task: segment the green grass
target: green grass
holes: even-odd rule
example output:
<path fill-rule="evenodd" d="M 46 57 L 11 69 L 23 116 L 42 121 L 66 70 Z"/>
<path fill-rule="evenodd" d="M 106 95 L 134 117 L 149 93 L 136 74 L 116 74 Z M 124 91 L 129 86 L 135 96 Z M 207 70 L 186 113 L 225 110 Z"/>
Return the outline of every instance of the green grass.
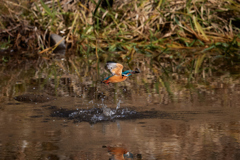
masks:
<path fill-rule="evenodd" d="M 195 57 L 195 53 L 187 53 L 179 57 L 184 59 L 187 55 L 193 58 L 189 62 L 190 68 L 194 67 L 194 74 L 201 72 L 201 65 L 206 58 L 205 52 L 217 52 L 226 57 L 238 57 L 240 44 L 240 40 L 239 27 L 233 24 L 232 21 L 239 21 L 239 4 L 233 1 L 229 1 L 221 0 L 216 3 L 212 3 L 200 0 L 194 1 L 181 1 L 177 2 L 172 0 L 168 1 L 163 0 L 159 1 L 151 0 L 130 1 L 126 2 L 118 1 L 114 1 L 114 6 L 104 6 L 101 4 L 102 0 L 90 1 L 85 3 L 80 3 L 70 6 L 63 6 L 60 2 L 56 2 L 47 3 L 43 0 L 36 0 L 29 4 L 11 2 L 4 2 L 1 13 L 1 21 L 2 31 L 0 35 L 2 39 L 8 40 L 7 45 L 4 41 L 1 48 L 12 47 L 19 49 L 25 46 L 32 50 L 39 50 L 41 56 L 51 56 L 52 50 L 46 42 L 46 34 L 55 33 L 66 37 L 66 41 L 77 54 L 84 57 L 95 55 L 97 59 L 104 57 L 107 53 L 123 59 L 127 62 L 133 61 L 135 53 L 140 53 L 149 57 L 160 60 L 159 57 L 164 55 L 175 58 L 174 54 L 169 55 L 165 50 L 187 49 L 200 48 L 199 55 Z M 12 10 L 16 7 L 16 11 Z"/>

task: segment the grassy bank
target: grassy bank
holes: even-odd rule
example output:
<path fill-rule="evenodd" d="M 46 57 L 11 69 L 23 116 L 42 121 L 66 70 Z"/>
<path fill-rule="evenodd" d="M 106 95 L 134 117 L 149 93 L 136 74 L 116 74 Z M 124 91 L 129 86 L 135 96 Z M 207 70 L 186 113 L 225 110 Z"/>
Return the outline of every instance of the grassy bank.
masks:
<path fill-rule="evenodd" d="M 67 4 L 66 1 L 45 1 L 41 0 L 29 1 L 32 3 L 27 3 L 23 0 L 19 2 L 13 1 L 6 1 L 1 9 L 1 21 L 0 26 L 1 48 L 7 48 L 7 47 L 19 49 L 43 50 L 49 47 L 46 38 L 49 33 L 55 33 L 64 36 L 68 44 L 73 48 L 77 48 L 77 52 L 84 55 L 93 54 L 99 55 L 104 52 L 115 52 L 126 55 L 133 55 L 135 52 L 157 56 L 170 49 L 174 49 L 196 47 L 202 47 L 201 54 L 208 50 L 212 50 L 216 49 L 220 51 L 219 54 L 234 56 L 239 54 L 238 48 L 240 45 L 240 31 L 239 27 L 240 19 L 240 5 L 239 1 L 229 0 L 208 1 L 198 0 L 167 0 L 162 0 L 158 1 L 152 0 L 139 0 L 113 1 L 95 0 L 76 2 Z"/>

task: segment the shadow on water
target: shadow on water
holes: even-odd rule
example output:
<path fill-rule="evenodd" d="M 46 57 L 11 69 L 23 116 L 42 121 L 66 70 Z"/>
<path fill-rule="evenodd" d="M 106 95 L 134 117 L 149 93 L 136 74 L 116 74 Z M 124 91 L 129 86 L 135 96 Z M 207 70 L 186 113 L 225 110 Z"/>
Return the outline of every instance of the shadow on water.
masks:
<path fill-rule="evenodd" d="M 240 96 L 239 64 L 238 59 L 233 59 L 231 63 L 222 58 L 211 58 L 207 53 L 204 58 L 199 55 L 188 56 L 180 58 L 185 51 L 176 51 L 175 57 L 157 55 L 151 58 L 139 53 L 136 58 L 129 61 L 114 53 L 104 54 L 99 60 L 91 56 L 81 57 L 72 55 L 54 59 L 41 58 L 30 61 L 23 58 L 11 63 L 2 64 L 0 72 L 1 79 L 0 102 L 0 159 L 108 159 L 115 154 L 117 150 L 108 151 L 110 155 L 101 146 L 107 146 L 124 148 L 123 156 L 129 152 L 133 155 L 134 159 L 235 159 L 239 157 L 240 109 Z M 130 77 L 125 81 L 121 83 L 106 85 L 100 82 L 111 74 L 105 68 L 105 63 L 109 60 L 115 60 L 123 64 L 125 70 L 137 68 L 141 69 L 141 74 L 137 74 Z"/>
<path fill-rule="evenodd" d="M 93 108 L 91 109 L 70 110 L 64 109 L 59 109 L 54 111 L 51 115 L 53 117 L 57 117 L 66 118 L 72 120 L 74 120 L 74 122 L 88 122 L 92 124 L 99 122 L 112 121 L 121 120 L 150 119 L 156 119 L 154 118 L 164 119 L 181 120 L 186 121 L 193 120 L 195 115 L 202 114 L 209 114 L 216 115 L 220 116 L 224 114 L 224 112 L 219 110 L 210 110 L 205 112 L 197 111 L 180 111 L 176 112 L 156 111 L 146 111 L 138 112 L 129 108 L 112 109 L 110 108 Z"/>

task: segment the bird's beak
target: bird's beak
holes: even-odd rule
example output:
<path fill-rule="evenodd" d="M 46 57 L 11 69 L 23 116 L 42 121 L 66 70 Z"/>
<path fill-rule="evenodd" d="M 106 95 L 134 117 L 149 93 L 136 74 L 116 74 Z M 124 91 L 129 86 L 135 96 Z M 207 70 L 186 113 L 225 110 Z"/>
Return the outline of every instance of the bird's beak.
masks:
<path fill-rule="evenodd" d="M 140 73 L 141 72 L 139 68 L 136 68 L 134 72 L 135 73 Z"/>

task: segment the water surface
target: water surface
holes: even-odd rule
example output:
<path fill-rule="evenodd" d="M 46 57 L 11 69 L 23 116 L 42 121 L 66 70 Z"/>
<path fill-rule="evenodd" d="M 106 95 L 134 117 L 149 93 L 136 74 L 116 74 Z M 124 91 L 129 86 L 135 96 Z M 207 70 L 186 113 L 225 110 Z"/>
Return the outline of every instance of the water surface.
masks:
<path fill-rule="evenodd" d="M 172 65 L 172 71 L 165 75 L 161 66 L 169 67 L 169 63 L 157 65 L 148 58 L 141 56 L 130 62 L 118 59 L 126 69 L 140 68 L 142 72 L 132 76 L 124 82 L 116 84 L 105 85 L 100 82 L 110 74 L 104 67 L 107 60 L 99 60 L 89 57 L 67 56 L 60 59 L 45 60 L 40 58 L 33 61 L 21 60 L 18 65 L 1 64 L 0 101 L 0 159 L 74 159 L 92 160 L 97 159 L 108 160 L 111 156 L 103 146 L 119 146 L 125 148 L 134 155 L 134 159 L 147 159 L 151 160 L 160 159 L 202 159 L 239 159 L 240 155 L 240 105 L 240 85 L 236 68 L 233 73 L 229 70 L 222 70 L 221 74 L 213 71 L 202 75 L 196 76 L 189 81 L 189 77 L 182 71 L 177 72 Z M 77 116 L 80 112 L 95 109 L 103 110 L 112 111 L 121 110 L 123 115 L 128 117 L 120 118 L 114 117 L 115 112 L 109 115 L 101 113 L 87 113 L 91 118 L 83 120 Z M 107 119 L 93 121 L 92 117 L 100 115 Z"/>

